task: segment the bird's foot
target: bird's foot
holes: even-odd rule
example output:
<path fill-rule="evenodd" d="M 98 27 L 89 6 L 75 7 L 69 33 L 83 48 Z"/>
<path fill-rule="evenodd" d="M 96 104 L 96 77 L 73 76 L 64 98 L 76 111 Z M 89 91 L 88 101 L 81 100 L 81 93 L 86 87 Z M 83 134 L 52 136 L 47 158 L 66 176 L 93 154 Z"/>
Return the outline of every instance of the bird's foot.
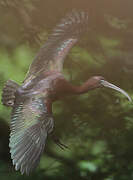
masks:
<path fill-rule="evenodd" d="M 66 144 L 60 143 L 62 142 L 58 139 L 60 138 L 58 138 L 54 136 L 53 138 L 52 136 L 52 138 L 56 145 L 57 144 L 62 150 L 69 149 L 68 146 L 64 145 Z"/>

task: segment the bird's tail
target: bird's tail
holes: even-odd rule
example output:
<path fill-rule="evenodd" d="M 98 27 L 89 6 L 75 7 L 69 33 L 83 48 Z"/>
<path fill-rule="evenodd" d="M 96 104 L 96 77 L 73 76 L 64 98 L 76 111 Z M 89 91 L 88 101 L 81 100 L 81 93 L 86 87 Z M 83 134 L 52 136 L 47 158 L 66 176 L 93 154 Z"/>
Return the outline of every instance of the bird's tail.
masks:
<path fill-rule="evenodd" d="M 64 39 L 67 38 L 75 38 L 77 39 L 80 35 L 88 30 L 88 13 L 83 11 L 81 11 L 73 10 L 72 12 L 67 14 L 65 17 L 66 18 L 61 19 L 60 23 L 56 25 L 55 30 L 54 28 L 53 33 L 52 35 L 58 39 L 59 37 L 59 39 L 64 38 Z"/>
<path fill-rule="evenodd" d="M 14 105 L 15 97 L 15 93 L 17 89 L 19 86 L 18 84 L 11 80 L 8 80 L 5 85 L 3 89 L 2 96 L 2 101 L 3 105 L 10 107 L 12 107 Z"/>

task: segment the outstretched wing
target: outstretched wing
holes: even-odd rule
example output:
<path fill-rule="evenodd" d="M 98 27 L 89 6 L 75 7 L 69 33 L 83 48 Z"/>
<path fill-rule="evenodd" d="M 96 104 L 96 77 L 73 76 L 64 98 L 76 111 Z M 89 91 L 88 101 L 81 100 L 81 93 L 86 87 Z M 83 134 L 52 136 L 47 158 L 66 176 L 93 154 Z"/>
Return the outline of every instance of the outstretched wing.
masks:
<path fill-rule="evenodd" d="M 76 11 L 72 11 L 70 14 L 66 15 L 66 17 L 62 19 L 60 23 L 56 26 L 51 35 L 36 57 L 31 65 L 26 78 L 26 81 L 33 78 L 38 75 L 38 73 L 42 72 L 43 71 L 56 70 L 60 72 L 61 70 L 62 72 L 64 58 L 67 54 L 69 50 L 77 41 L 80 35 L 87 30 L 88 18 L 88 14 L 84 12 L 80 11 L 81 12 Z"/>
<path fill-rule="evenodd" d="M 47 134 L 51 132 L 53 129 L 53 120 L 52 116 L 48 114 L 48 112 L 46 104 L 46 100 L 42 98 L 38 98 L 40 99 L 29 99 L 23 102 L 22 101 L 16 102 L 12 112 L 11 125 L 10 141 L 9 145 L 10 149 L 11 157 L 16 170 L 20 169 L 20 170 L 22 174 L 24 173 L 29 174 L 38 164 L 40 160 L 40 156 L 42 155 L 44 149 L 47 136 Z"/>

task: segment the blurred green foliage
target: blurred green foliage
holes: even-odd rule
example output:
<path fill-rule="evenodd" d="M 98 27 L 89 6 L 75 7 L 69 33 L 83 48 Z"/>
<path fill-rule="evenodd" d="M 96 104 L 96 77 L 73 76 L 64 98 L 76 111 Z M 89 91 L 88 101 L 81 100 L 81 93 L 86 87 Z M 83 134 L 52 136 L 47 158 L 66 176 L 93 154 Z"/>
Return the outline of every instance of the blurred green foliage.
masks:
<path fill-rule="evenodd" d="M 95 0 L 93 2 L 89 1 L 74 0 L 70 1 L 37 0 L 16 0 L 12 1 L 8 0 L 0 0 L 0 95 L 1 95 L 4 84 L 9 78 L 21 84 L 25 76 L 29 66 L 41 45 L 45 42 L 51 30 L 59 19 L 64 16 L 66 12 L 74 8 L 87 10 L 90 16 L 90 30 L 78 43 L 71 51 L 66 59 L 64 67 L 64 75 L 72 83 L 76 85 L 80 85 L 91 76 L 96 75 L 102 75 L 109 81 L 119 86 L 127 91 L 133 99 L 133 85 L 132 80 L 133 70 L 132 49 L 133 45 L 132 41 L 133 33 L 133 15 L 132 8 L 133 2 L 121 0 L 113 1 L 115 0 L 107 1 L 103 0 L 99 1 Z M 11 179 L 16 180 L 41 179 L 52 180 L 104 180 L 133 180 L 133 144 L 132 140 L 133 132 L 133 104 L 129 102 L 120 94 L 112 90 L 103 88 L 95 90 L 81 96 L 67 97 L 60 101 L 53 104 L 53 110 L 55 121 L 55 133 L 61 138 L 62 142 L 68 145 L 69 149 L 64 151 L 60 149 L 48 138 L 44 154 L 41 159 L 39 167 L 29 176 L 21 176 L 19 172 L 15 172 L 14 168 L 11 163 L 8 146 L 10 115 L 11 110 L 5 107 L 0 104 L 0 180 L 6 180 Z"/>

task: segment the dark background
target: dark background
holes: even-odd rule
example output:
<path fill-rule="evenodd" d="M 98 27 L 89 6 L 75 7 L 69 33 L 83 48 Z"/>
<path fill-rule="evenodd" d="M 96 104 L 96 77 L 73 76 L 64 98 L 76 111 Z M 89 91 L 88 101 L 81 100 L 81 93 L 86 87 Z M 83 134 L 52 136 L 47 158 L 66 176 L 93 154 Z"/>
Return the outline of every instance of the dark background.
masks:
<path fill-rule="evenodd" d="M 85 81 L 90 77 L 94 75 L 102 75 L 109 81 L 119 86 L 128 92 L 131 97 L 133 97 L 133 41 L 133 1 L 129 0 L 99 0 L 20 0 L 0 0 L 0 94 L 4 84 L 8 79 L 12 79 L 21 84 L 30 64 L 36 53 L 45 41 L 57 22 L 69 12 L 73 9 L 80 9 L 88 12 L 90 24 L 88 33 L 84 34 L 80 40 L 70 52 L 65 61 L 64 70 L 65 76 L 72 84 L 79 85 Z M 11 163 L 8 145 L 9 133 L 10 109 L 5 107 L 0 104 L 0 180 L 6 180 L 35 179 L 42 180 L 42 179 L 51 180 L 133 180 L 133 104 L 127 101 L 127 99 L 120 94 L 109 89 L 103 88 L 92 91 L 84 95 L 64 98 L 63 101 L 56 102 L 53 106 L 55 122 L 55 133 L 61 138 L 62 142 L 68 145 L 69 149 L 64 151 L 60 149 L 49 139 L 48 139 L 44 154 L 42 158 L 39 166 L 30 176 L 20 175 L 20 173 L 15 171 Z"/>

